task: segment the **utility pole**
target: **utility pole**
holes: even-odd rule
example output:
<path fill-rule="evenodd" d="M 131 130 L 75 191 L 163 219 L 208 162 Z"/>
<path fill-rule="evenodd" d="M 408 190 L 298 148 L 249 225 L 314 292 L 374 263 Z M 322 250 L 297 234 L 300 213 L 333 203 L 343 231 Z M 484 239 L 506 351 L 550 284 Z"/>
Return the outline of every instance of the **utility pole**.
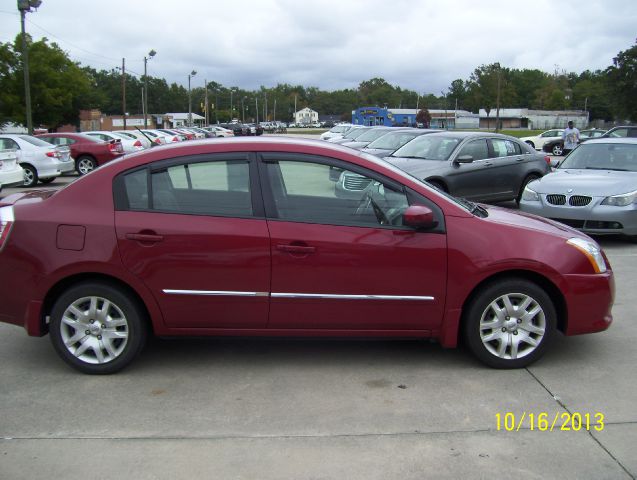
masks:
<path fill-rule="evenodd" d="M 189 102 L 188 121 L 188 126 L 191 127 L 192 125 L 192 107 L 191 86 L 191 78 L 195 76 L 198 73 L 194 70 L 193 69 L 189 75 L 188 73 L 188 98 Z"/>
<path fill-rule="evenodd" d="M 205 112 L 204 110 L 205 116 L 205 124 L 207 128 L 209 124 L 209 112 L 208 114 L 209 108 L 208 91 L 207 84 L 207 80 L 205 79 L 204 78 L 205 97 L 205 101 L 204 99 L 205 105 Z"/>
<path fill-rule="evenodd" d="M 33 134 L 32 110 L 31 103 L 29 68 L 29 62 L 28 51 L 25 28 L 25 21 L 26 13 L 31 11 L 31 7 L 37 9 L 41 4 L 41 0 L 17 0 L 17 6 L 20 12 L 21 24 L 22 56 L 24 76 L 25 93 L 26 122 L 29 136 Z"/>
<path fill-rule="evenodd" d="M 151 59 L 156 55 L 156 51 L 151 49 L 151 50 L 148 54 L 148 59 L 145 55 L 144 60 L 144 82 L 143 97 L 143 101 L 142 108 L 143 106 L 144 128 L 147 129 L 148 127 L 147 117 L 148 111 L 148 101 L 147 103 L 148 96 L 148 92 L 147 69 L 147 62 Z"/>
<path fill-rule="evenodd" d="M 275 122 L 276 120 L 276 105 L 277 101 L 275 97 L 274 102 L 273 119 Z"/>
<path fill-rule="evenodd" d="M 259 122 L 259 118 L 258 101 L 258 95 L 255 95 L 255 101 L 256 119 L 256 124 L 260 123 Z"/>
<path fill-rule="evenodd" d="M 127 129 L 126 122 L 126 83 L 125 62 L 125 58 L 123 58 L 122 61 L 122 98 L 123 120 L 123 129 L 125 130 Z"/>
<path fill-rule="evenodd" d="M 499 116 L 500 104 L 501 82 L 501 68 L 499 63 L 497 63 L 497 85 L 496 108 L 496 125 L 495 132 L 497 133 L 499 130 Z"/>

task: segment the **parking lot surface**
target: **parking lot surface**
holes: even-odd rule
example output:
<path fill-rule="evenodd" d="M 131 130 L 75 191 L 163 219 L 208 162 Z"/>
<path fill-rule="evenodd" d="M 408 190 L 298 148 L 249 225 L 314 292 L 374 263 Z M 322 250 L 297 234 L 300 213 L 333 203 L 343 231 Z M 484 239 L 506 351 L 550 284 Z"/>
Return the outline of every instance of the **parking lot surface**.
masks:
<path fill-rule="evenodd" d="M 59 360 L 47 338 L 29 338 L 21 328 L 0 324 L 0 478 L 15 479 L 137 478 L 360 479 L 485 478 L 634 478 L 637 474 L 637 372 L 635 309 L 637 298 L 637 245 L 618 238 L 598 238 L 615 270 L 617 289 L 613 326 L 605 333 L 567 338 L 559 336 L 542 359 L 527 369 L 499 371 L 484 367 L 463 349 L 447 350 L 425 341 L 360 341 L 257 339 L 152 340 L 132 366 L 114 376 L 88 376 L 76 373 Z M 72 177 L 56 179 L 52 186 L 68 182 Z M 536 421 L 545 413 L 549 425 Z"/>

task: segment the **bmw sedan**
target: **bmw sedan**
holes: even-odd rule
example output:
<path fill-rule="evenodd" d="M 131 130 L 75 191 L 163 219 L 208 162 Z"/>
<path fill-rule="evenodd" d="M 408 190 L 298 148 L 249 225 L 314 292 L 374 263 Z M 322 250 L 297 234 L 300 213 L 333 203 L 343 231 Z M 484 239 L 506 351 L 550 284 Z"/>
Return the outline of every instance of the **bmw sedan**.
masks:
<path fill-rule="evenodd" d="M 452 195 L 476 201 L 493 202 L 512 200 L 519 200 L 526 184 L 550 172 L 550 157 L 535 152 L 530 146 L 515 138 L 499 134 L 464 132 L 440 132 L 415 138 L 384 159 L 394 165 Z"/>
<path fill-rule="evenodd" d="M 590 140 L 582 144 L 567 156 L 555 171 L 544 177 L 527 185 L 520 204 L 522 210 L 551 218 L 591 234 L 621 234 L 637 239 L 637 138 L 605 138 Z"/>
<path fill-rule="evenodd" d="M 0 321 L 24 327 L 30 336 L 49 335 L 54 348 L 63 360 L 83 373 L 110 374 L 128 365 L 140 352 L 148 336 L 270 336 L 434 338 L 448 348 L 462 341 L 484 364 L 498 368 L 522 368 L 541 357 L 558 331 L 568 335 L 597 332 L 609 328 L 614 294 L 613 271 L 598 244 L 585 235 L 557 222 L 455 199 L 375 157 L 318 140 L 254 138 L 192 141 L 148 150 L 109 163 L 56 192 L 48 190 L 14 194 L 0 200 L 0 283 L 13 288 L 0 290 Z M 368 187 L 356 198 L 337 198 L 329 173 L 332 166 L 368 178 Z"/>

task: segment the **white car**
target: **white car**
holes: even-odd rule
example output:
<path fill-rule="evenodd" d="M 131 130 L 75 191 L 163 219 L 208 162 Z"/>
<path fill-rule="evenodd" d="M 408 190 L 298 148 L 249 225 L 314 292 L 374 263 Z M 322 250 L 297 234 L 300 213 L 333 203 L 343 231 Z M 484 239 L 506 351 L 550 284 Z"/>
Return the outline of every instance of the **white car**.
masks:
<path fill-rule="evenodd" d="M 151 147 L 151 141 L 143 134 L 139 131 L 135 130 L 116 130 L 111 133 L 122 135 L 131 139 L 135 140 L 139 140 L 144 148 L 145 149 Z"/>
<path fill-rule="evenodd" d="M 7 149 L 8 150 L 0 150 L 0 192 L 4 186 L 5 187 L 19 186 L 23 184 L 24 180 L 24 171 L 17 161 L 17 155 L 16 151 Z"/>
<path fill-rule="evenodd" d="M 57 147 L 38 138 L 24 134 L 0 134 L 0 150 L 11 149 L 16 150 L 17 161 L 23 169 L 23 186 L 28 187 L 35 186 L 38 182 L 49 183 L 63 173 L 75 171 L 75 161 L 70 155 L 69 147 Z"/>
<path fill-rule="evenodd" d="M 542 150 L 545 142 L 556 139 L 561 139 L 562 137 L 563 129 L 553 129 L 544 132 L 536 136 L 533 136 L 520 138 L 520 140 L 528 144 L 536 150 Z"/>
<path fill-rule="evenodd" d="M 214 133 L 218 137 L 230 137 L 234 136 L 234 132 L 231 130 L 218 126 L 211 126 L 207 128 Z"/>
<path fill-rule="evenodd" d="M 323 140 L 327 140 L 334 137 L 341 136 L 353 127 L 351 124 L 340 124 L 333 127 L 328 131 L 321 134 L 320 138 Z"/>
<path fill-rule="evenodd" d="M 120 141 L 124 151 L 124 153 L 131 153 L 139 151 L 144 149 L 142 143 L 138 140 L 134 140 L 129 137 L 125 135 L 118 134 L 117 132 L 103 131 L 89 131 L 81 133 L 109 142 L 107 141 L 113 140 Z"/>
<path fill-rule="evenodd" d="M 144 132 L 153 135 L 164 138 L 164 143 L 168 144 L 175 143 L 179 142 L 183 140 L 182 136 L 175 132 L 170 133 L 170 132 L 163 130 L 154 129 L 150 130 L 144 130 Z"/>

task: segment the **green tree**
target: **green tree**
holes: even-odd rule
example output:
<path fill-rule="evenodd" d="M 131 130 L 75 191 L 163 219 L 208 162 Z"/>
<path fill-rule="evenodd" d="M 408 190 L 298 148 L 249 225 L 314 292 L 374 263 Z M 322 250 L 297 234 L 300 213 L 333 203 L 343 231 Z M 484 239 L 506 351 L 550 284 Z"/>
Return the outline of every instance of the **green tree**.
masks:
<path fill-rule="evenodd" d="M 424 128 L 429 128 L 431 120 L 431 115 L 429 111 L 426 107 L 422 107 L 418 112 L 416 116 L 416 121 L 421 124 L 423 124 Z"/>
<path fill-rule="evenodd" d="M 613 60 L 613 65 L 606 70 L 610 87 L 614 100 L 614 104 L 616 116 L 631 120 L 637 120 L 637 43 L 630 48 L 624 51 L 620 51 L 617 56 Z"/>

